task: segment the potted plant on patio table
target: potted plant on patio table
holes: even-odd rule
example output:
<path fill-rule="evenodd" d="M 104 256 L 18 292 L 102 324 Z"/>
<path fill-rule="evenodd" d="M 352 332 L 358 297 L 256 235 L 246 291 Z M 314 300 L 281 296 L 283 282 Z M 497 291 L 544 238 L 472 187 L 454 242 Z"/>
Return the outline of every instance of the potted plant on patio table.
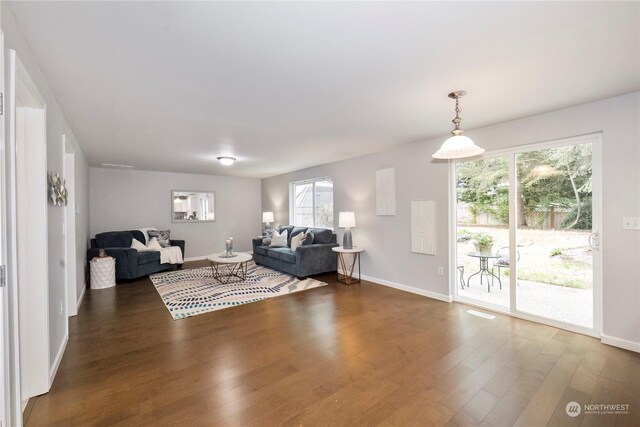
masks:
<path fill-rule="evenodd" d="M 494 241 L 494 237 L 488 233 L 480 232 L 474 234 L 473 238 L 473 242 L 475 246 L 477 252 L 491 252 Z"/>

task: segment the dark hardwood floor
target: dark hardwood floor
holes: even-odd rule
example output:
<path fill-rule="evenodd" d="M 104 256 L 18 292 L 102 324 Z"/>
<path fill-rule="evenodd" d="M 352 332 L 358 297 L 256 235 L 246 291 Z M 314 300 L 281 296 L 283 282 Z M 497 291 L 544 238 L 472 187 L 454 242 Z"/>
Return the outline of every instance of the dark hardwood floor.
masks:
<path fill-rule="evenodd" d="M 32 399 L 26 412 L 26 426 L 55 425 L 220 425 L 239 426 L 308 425 L 486 426 L 605 425 L 640 426 L 640 355 L 601 344 L 597 339 L 501 315 L 491 321 L 466 314 L 467 306 L 446 303 L 370 283 L 348 286 L 336 283 L 334 275 L 318 276 L 330 286 L 173 321 L 149 279 L 87 293 L 78 315 L 70 320 L 70 340 L 53 386 L 48 394 Z M 630 415 L 566 415 L 565 408 L 568 402 L 630 404 Z"/>

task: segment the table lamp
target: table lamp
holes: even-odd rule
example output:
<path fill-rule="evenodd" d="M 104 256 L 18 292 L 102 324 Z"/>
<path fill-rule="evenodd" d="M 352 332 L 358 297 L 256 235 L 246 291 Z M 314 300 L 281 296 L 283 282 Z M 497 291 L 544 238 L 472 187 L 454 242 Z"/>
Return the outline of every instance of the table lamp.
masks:
<path fill-rule="evenodd" d="M 274 222 L 274 216 L 273 212 L 263 212 L 262 215 L 262 222 L 265 223 L 265 229 L 263 230 L 267 231 L 268 230 L 271 223 Z"/>
<path fill-rule="evenodd" d="M 343 237 L 343 249 L 353 249 L 352 236 L 350 228 L 356 227 L 355 217 L 354 212 L 339 212 L 339 228 L 346 228 Z"/>

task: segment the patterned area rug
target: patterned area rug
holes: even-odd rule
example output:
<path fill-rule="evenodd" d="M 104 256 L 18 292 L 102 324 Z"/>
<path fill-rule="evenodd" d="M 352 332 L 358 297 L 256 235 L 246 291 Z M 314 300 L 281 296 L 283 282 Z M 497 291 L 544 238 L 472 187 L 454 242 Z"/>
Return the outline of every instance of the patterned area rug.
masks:
<path fill-rule="evenodd" d="M 299 280 L 295 277 L 265 267 L 259 266 L 250 260 L 247 265 L 247 275 L 246 280 L 227 284 L 222 284 L 213 278 L 211 267 L 194 268 L 154 274 L 149 276 L 174 320 L 180 319 L 204 313 L 262 300 L 326 285 L 326 283 L 313 279 Z"/>

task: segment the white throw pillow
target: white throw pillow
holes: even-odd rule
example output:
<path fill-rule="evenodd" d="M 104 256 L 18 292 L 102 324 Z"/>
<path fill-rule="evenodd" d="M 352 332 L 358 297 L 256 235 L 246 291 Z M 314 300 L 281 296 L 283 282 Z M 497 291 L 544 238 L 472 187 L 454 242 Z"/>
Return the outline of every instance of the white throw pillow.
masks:
<path fill-rule="evenodd" d="M 150 249 L 141 242 L 134 238 L 132 241 L 131 245 L 130 247 L 137 250 L 139 252 L 145 252 L 153 250 L 151 249 Z"/>
<path fill-rule="evenodd" d="M 292 251 L 296 251 L 297 247 L 301 245 L 302 243 L 306 238 L 306 234 L 304 233 L 300 233 L 292 237 L 291 242 L 291 249 Z"/>
<path fill-rule="evenodd" d="M 159 242 L 158 243 L 158 239 L 154 237 L 154 238 L 151 239 L 147 247 L 148 247 L 148 250 L 153 251 L 160 251 L 163 249 Z"/>
<path fill-rule="evenodd" d="M 276 229 L 272 235 L 270 247 L 287 247 L 287 244 L 288 234 L 287 230 L 283 230 L 280 234 Z"/>

